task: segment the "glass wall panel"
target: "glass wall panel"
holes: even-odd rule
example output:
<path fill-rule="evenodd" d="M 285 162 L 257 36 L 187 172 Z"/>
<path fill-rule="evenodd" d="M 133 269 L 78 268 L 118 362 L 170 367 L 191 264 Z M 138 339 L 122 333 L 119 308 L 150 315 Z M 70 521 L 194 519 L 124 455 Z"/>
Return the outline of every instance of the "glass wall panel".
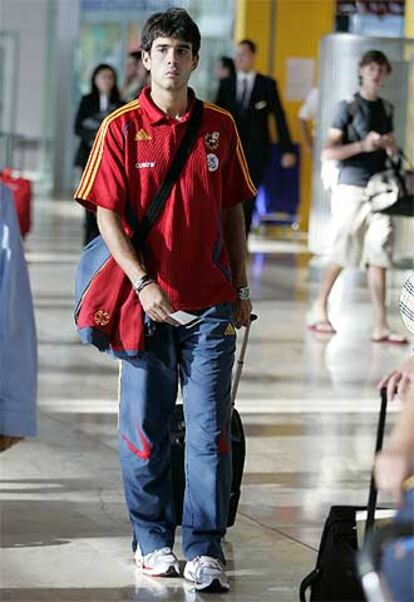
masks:
<path fill-rule="evenodd" d="M 393 70 L 385 85 L 381 95 L 393 103 L 395 108 L 395 131 L 399 145 L 404 148 L 410 160 L 414 165 L 414 143 L 412 133 L 414 129 L 414 39 L 365 37 L 348 34 L 334 34 L 323 38 L 320 49 L 319 83 L 320 101 L 317 124 L 313 174 L 312 205 L 309 232 L 309 245 L 311 252 L 321 256 L 328 251 L 330 210 L 329 203 L 329 193 L 324 191 L 320 175 L 321 165 L 320 154 L 333 118 L 335 107 L 340 100 L 351 97 L 358 88 L 357 66 L 360 56 L 369 49 L 378 49 L 383 51 L 391 61 Z M 396 260 L 408 257 L 412 258 L 414 254 L 414 219 L 396 218 L 396 243 L 395 254 Z"/>
<path fill-rule="evenodd" d="M 128 52 L 135 50 L 139 47 L 141 31 L 144 23 L 150 14 L 177 5 L 177 1 L 153 0 L 79 0 L 79 42 L 76 46 L 74 60 L 72 114 L 67 118 L 73 121 L 74 112 L 82 95 L 90 91 L 90 78 L 94 68 L 101 62 L 110 63 L 117 71 L 119 84 L 123 83 L 125 63 Z M 192 76 L 190 83 L 200 97 L 210 100 L 214 100 L 218 83 L 213 78 L 214 65 L 219 56 L 232 53 L 232 46 L 234 11 L 234 0 L 182 0 L 179 5 L 187 10 L 200 28 L 202 39 L 199 66 Z M 70 172 L 74 153 L 62 148 L 65 153 L 65 173 Z M 65 176 L 65 187 L 69 188 L 73 178 L 68 181 Z M 66 146 L 73 149 L 73 140 Z"/>
<path fill-rule="evenodd" d="M 88 92 L 90 75 L 96 65 L 102 62 L 107 62 L 114 66 L 118 73 L 121 82 L 127 52 L 137 49 L 139 45 L 141 28 L 149 15 L 158 10 L 164 10 L 170 6 L 177 6 L 176 2 L 142 0 L 134 2 L 123 0 L 115 2 L 108 0 L 80 0 L 80 36 L 76 60 L 75 79 L 79 96 Z M 213 99 L 217 85 L 212 76 L 214 65 L 219 55 L 231 53 L 234 11 L 234 0 L 188 0 L 180 3 L 182 7 L 187 9 L 200 28 L 202 39 L 199 67 L 193 75 L 191 82 L 200 96 Z"/>
<path fill-rule="evenodd" d="M 14 145 L 13 134 L 15 134 L 16 106 L 17 65 L 18 55 L 18 39 L 16 35 L 8 33 L 0 33 L 0 170 L 3 166 L 12 164 L 12 156 Z"/>

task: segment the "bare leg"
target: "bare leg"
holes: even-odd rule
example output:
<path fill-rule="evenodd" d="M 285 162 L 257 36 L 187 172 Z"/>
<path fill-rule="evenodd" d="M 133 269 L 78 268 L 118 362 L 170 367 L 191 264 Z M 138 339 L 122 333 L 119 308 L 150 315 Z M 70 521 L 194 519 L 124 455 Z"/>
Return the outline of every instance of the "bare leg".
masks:
<path fill-rule="evenodd" d="M 387 321 L 386 314 L 385 300 L 386 290 L 386 272 L 385 268 L 374 266 L 368 266 L 368 281 L 374 312 L 374 324 L 373 337 L 378 338 L 387 335 L 390 331 Z"/>
<path fill-rule="evenodd" d="M 323 323 L 329 323 L 328 314 L 328 299 L 331 291 L 335 283 L 343 268 L 336 264 L 329 264 L 325 272 L 318 295 L 313 305 L 312 310 L 313 317 L 316 322 Z"/>

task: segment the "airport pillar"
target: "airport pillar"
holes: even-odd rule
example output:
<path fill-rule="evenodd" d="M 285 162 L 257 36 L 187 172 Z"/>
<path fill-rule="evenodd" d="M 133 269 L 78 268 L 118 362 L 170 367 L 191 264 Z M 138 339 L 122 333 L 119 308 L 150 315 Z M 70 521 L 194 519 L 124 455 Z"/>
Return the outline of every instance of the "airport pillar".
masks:
<path fill-rule="evenodd" d="M 406 0 L 405 7 L 405 37 L 411 38 L 414 37 L 414 0 Z"/>

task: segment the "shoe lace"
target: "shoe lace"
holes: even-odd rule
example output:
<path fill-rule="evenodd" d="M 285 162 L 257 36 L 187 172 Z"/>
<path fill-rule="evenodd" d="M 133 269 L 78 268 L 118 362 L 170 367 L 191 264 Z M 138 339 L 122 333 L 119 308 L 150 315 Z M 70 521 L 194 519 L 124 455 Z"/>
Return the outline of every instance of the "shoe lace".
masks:
<path fill-rule="evenodd" d="M 212 557 L 204 556 L 200 556 L 195 559 L 195 569 L 197 573 L 201 570 L 206 569 L 211 569 L 221 571 L 223 571 L 223 568 L 219 560 Z"/>
<path fill-rule="evenodd" d="M 156 558 L 164 557 L 164 558 L 168 556 L 172 558 L 173 558 L 173 553 L 170 547 L 165 547 L 160 549 L 153 551 L 155 552 L 150 553 L 145 557 L 147 562 L 154 560 L 158 559 Z"/>

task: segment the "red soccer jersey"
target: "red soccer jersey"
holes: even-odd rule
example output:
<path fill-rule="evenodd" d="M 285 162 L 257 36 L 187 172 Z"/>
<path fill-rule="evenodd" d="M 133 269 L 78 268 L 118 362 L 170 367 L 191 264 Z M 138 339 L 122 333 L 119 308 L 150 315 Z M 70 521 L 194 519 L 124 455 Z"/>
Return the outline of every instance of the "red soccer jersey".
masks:
<path fill-rule="evenodd" d="M 232 284 L 228 257 L 223 238 L 222 223 L 222 211 L 254 196 L 256 192 L 250 177 L 234 121 L 229 113 L 210 103 L 204 103 L 202 124 L 192 152 L 188 158 L 156 223 L 152 228 L 146 240 L 145 266 L 147 271 L 167 294 L 175 310 L 196 310 L 235 299 L 235 290 Z M 98 133 L 87 165 L 74 198 L 91 210 L 96 210 L 96 204 L 124 216 L 126 197 L 130 201 L 140 222 L 164 179 L 186 129 L 192 108 L 179 120 L 169 118 L 151 101 L 150 88 L 146 88 L 137 99 L 115 111 L 104 120 Z M 190 95 L 194 100 L 194 93 L 190 90 Z"/>

